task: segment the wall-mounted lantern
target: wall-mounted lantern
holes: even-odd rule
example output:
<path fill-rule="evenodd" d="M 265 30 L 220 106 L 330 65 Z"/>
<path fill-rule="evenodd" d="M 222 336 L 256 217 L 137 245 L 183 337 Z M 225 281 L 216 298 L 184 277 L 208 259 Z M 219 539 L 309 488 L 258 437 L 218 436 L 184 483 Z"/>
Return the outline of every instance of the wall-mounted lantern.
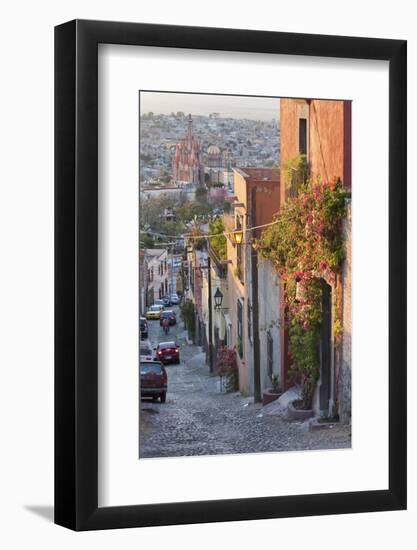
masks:
<path fill-rule="evenodd" d="M 217 288 L 215 293 L 214 295 L 215 305 L 215 309 L 219 309 L 221 307 L 223 300 L 223 294 L 219 288 Z"/>
<path fill-rule="evenodd" d="M 239 245 L 242 243 L 243 239 L 243 231 L 240 229 L 236 228 L 230 235 L 234 244 Z"/>

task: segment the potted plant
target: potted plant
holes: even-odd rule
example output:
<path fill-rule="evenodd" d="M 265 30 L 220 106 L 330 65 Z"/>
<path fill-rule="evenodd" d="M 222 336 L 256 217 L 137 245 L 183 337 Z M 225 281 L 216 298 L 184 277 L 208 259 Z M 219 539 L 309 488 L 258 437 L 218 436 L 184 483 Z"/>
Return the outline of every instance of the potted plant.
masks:
<path fill-rule="evenodd" d="M 288 417 L 292 420 L 296 420 L 301 421 L 306 420 L 314 415 L 312 407 L 313 395 L 317 380 L 319 374 L 308 372 L 303 374 L 301 378 L 301 398 L 293 401 L 288 405 Z"/>
<path fill-rule="evenodd" d="M 271 388 L 265 389 L 262 395 L 262 402 L 263 406 L 264 406 L 277 399 L 282 395 L 281 386 L 280 388 L 279 378 L 277 374 L 272 374 L 270 378 L 271 380 Z"/>
<path fill-rule="evenodd" d="M 215 372 L 220 378 L 220 382 L 221 392 L 223 387 L 227 393 L 230 392 L 237 391 L 238 387 L 238 368 L 235 348 L 228 348 L 226 345 L 219 348 L 216 359 Z"/>

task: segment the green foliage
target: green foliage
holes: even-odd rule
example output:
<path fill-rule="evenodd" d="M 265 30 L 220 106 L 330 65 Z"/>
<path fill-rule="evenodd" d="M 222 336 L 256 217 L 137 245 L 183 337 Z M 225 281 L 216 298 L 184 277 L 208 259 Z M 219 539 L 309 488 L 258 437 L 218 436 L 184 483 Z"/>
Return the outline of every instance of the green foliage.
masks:
<path fill-rule="evenodd" d="M 154 242 L 151 236 L 148 235 L 144 233 L 140 234 L 141 248 L 150 249 L 154 248 Z"/>
<path fill-rule="evenodd" d="M 281 391 L 281 389 L 278 375 L 272 374 L 271 377 L 271 388 L 273 393 L 280 393 Z"/>
<path fill-rule="evenodd" d="M 165 193 L 160 196 L 156 197 L 152 197 L 145 199 L 141 199 L 140 204 L 140 221 L 141 225 L 149 225 L 152 230 L 159 230 L 161 224 L 164 220 L 162 215 L 165 209 L 175 207 L 177 202 Z"/>
<path fill-rule="evenodd" d="M 223 221 L 221 217 L 217 217 L 210 221 L 209 226 L 209 235 L 219 235 L 210 239 L 210 244 L 216 254 L 220 260 L 227 260 L 227 242 L 226 238 L 223 234 L 225 229 Z"/>
<path fill-rule="evenodd" d="M 191 202 L 186 202 L 181 206 L 176 209 L 176 215 L 178 219 L 185 223 L 192 221 L 196 217 L 206 217 L 211 211 L 210 205 L 206 202 L 205 204 L 195 201 L 189 201 Z"/>
<path fill-rule="evenodd" d="M 283 165 L 284 183 L 289 196 L 296 196 L 298 189 L 307 182 L 309 175 L 309 167 L 306 156 L 300 154 L 290 159 L 285 163 Z"/>
<path fill-rule="evenodd" d="M 284 296 L 287 313 L 286 324 L 289 335 L 289 347 L 293 362 L 291 373 L 294 379 L 302 383 L 303 391 L 303 408 L 310 408 L 315 385 L 318 379 L 320 366 L 319 347 L 322 318 L 322 297 L 323 279 L 330 284 L 334 283 L 345 256 L 342 224 L 346 214 L 346 204 L 347 192 L 340 179 L 314 185 L 309 181 L 300 185 L 297 196 L 289 197 L 275 220 L 277 223 L 267 228 L 256 243 L 256 247 L 260 256 L 270 260 L 276 267 L 284 284 L 285 290 Z M 340 337 L 342 330 L 341 320 L 333 313 L 335 338 Z"/>
<path fill-rule="evenodd" d="M 195 335 L 195 308 L 194 304 L 191 300 L 187 300 L 180 305 L 180 314 L 181 318 L 184 323 L 186 328 L 188 331 L 189 338 L 194 341 Z"/>
<path fill-rule="evenodd" d="M 172 236 L 177 236 L 181 235 L 184 231 L 184 225 L 179 221 L 161 221 L 158 225 L 158 229 L 162 234 Z"/>
<path fill-rule="evenodd" d="M 207 188 L 205 187 L 198 187 L 196 190 L 196 199 L 199 203 L 204 204 L 208 203 L 207 202 Z"/>

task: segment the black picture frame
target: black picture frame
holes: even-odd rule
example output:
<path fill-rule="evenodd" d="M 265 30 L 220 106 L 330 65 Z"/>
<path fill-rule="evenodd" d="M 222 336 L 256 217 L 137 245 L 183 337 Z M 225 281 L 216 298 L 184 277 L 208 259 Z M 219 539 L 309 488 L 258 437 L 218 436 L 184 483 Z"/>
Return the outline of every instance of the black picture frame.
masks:
<path fill-rule="evenodd" d="M 334 514 L 406 509 L 406 127 L 406 40 L 396 40 L 210 28 L 187 27 L 98 21 L 75 20 L 55 27 L 55 523 L 76 530 L 86 530 Z M 379 60 L 389 61 L 389 443 L 389 488 L 385 490 L 238 499 L 113 507 L 98 507 L 98 313 L 98 44 L 137 45 L 231 51 Z"/>

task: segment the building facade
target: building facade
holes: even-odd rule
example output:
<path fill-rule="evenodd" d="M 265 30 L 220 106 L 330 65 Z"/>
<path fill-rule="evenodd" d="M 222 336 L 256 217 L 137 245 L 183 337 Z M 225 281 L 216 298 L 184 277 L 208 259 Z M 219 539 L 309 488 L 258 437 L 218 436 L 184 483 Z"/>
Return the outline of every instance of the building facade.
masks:
<path fill-rule="evenodd" d="M 298 168 L 297 163 L 302 158 L 305 162 L 301 164 L 306 172 L 303 177 L 309 177 L 315 184 L 322 184 L 335 178 L 341 180 L 347 189 L 351 191 L 351 101 L 287 99 L 280 99 L 280 117 L 281 205 L 296 191 L 294 178 Z M 343 422 L 350 422 L 351 397 L 351 208 L 349 200 L 347 206 L 348 215 L 344 223 L 344 240 L 346 244 L 346 256 L 341 271 L 334 280 L 323 280 L 322 331 L 320 346 L 320 375 L 313 401 L 313 408 L 316 414 L 333 416 L 337 414 Z M 288 352 L 288 335 L 286 330 L 281 328 L 281 359 L 284 389 L 291 385 L 289 374 L 291 358 Z M 336 307 L 341 309 L 342 329 L 342 345 L 336 345 L 333 324 Z M 282 304 L 280 314 L 283 318 L 284 313 Z"/>
<path fill-rule="evenodd" d="M 168 294 L 169 276 L 168 254 L 166 249 L 146 249 L 144 255 L 144 271 L 146 275 L 146 290 L 145 303 L 146 307 L 150 307 L 154 302 L 155 299 L 159 299 Z"/>
<path fill-rule="evenodd" d="M 279 276 L 273 264 L 266 259 L 258 258 L 258 276 L 259 330 L 259 339 L 260 351 L 259 355 L 260 371 L 260 385 L 261 393 L 270 388 L 272 384 L 272 377 L 276 377 L 280 384 L 282 376 L 280 356 L 281 358 L 280 348 L 281 344 L 280 331 L 280 316 L 279 318 L 281 293 Z"/>
<path fill-rule="evenodd" d="M 232 215 L 224 219 L 228 231 L 238 230 L 243 232 L 242 244 L 235 244 L 230 237 L 227 244 L 227 256 L 228 260 L 227 283 L 229 314 L 231 327 L 229 341 L 231 347 L 236 347 L 239 371 L 239 390 L 246 395 L 254 395 L 256 400 L 260 400 L 262 389 L 268 385 L 267 358 L 261 359 L 266 350 L 261 347 L 261 342 L 266 336 L 260 336 L 261 322 L 260 313 L 262 313 L 262 322 L 266 333 L 270 324 L 276 325 L 279 309 L 260 307 L 260 301 L 269 300 L 270 293 L 275 293 L 273 301 L 279 300 L 278 289 L 273 276 L 267 277 L 268 268 L 259 264 L 257 253 L 253 245 L 255 240 L 260 234 L 259 229 L 251 229 L 271 222 L 275 214 L 279 211 L 280 199 L 280 175 L 278 169 L 264 168 L 234 168 L 234 191 L 235 199 Z M 262 282 L 268 285 L 261 288 L 259 284 L 259 274 Z M 278 340 L 274 334 L 275 345 L 278 346 Z M 275 371 L 279 370 L 277 365 L 272 365 Z"/>

